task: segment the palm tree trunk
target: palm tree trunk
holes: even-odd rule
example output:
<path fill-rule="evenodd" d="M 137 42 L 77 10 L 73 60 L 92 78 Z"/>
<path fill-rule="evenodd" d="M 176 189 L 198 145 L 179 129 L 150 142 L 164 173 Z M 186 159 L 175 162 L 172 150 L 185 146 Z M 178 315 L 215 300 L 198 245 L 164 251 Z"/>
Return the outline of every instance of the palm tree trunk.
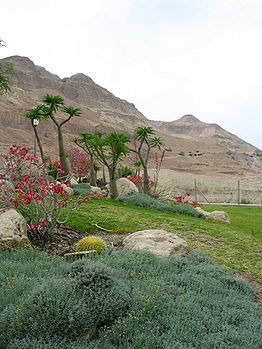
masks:
<path fill-rule="evenodd" d="M 95 186 L 97 185 L 96 180 L 96 174 L 94 168 L 94 159 L 92 155 L 90 155 L 90 184 L 91 186 Z"/>
<path fill-rule="evenodd" d="M 143 190 L 145 194 L 149 194 L 149 182 L 148 171 L 147 166 L 143 166 Z"/>
<path fill-rule="evenodd" d="M 115 169 L 113 168 L 108 168 L 109 174 L 109 188 L 110 196 L 112 199 L 116 199 L 118 196 L 117 186 L 116 182 L 115 173 Z"/>
<path fill-rule="evenodd" d="M 33 120 L 31 120 L 31 123 L 33 128 L 34 134 L 36 138 L 40 153 L 42 162 L 44 166 L 45 161 L 44 154 L 42 146 L 38 133 L 36 129 L 36 127 L 33 123 Z"/>
<path fill-rule="evenodd" d="M 69 168 L 67 160 L 64 149 L 63 136 L 62 131 L 60 126 L 58 125 L 57 129 L 58 133 L 58 137 L 59 151 L 59 156 L 61 164 L 62 169 L 65 173 L 64 174 L 65 177 L 69 175 Z"/>

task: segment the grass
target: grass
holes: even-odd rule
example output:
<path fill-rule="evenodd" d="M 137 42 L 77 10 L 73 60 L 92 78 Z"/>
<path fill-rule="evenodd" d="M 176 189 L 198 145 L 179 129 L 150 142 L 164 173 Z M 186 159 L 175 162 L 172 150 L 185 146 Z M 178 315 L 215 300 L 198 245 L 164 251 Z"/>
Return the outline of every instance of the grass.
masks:
<path fill-rule="evenodd" d="M 99 200 L 95 199 L 78 207 L 67 223 L 69 227 L 88 232 L 93 232 L 97 230 L 96 224 L 113 232 L 122 233 L 131 233 L 139 230 L 150 229 L 162 229 L 176 233 L 187 241 L 192 249 L 199 249 L 211 256 L 219 263 L 224 265 L 238 272 L 244 273 L 256 281 L 262 283 L 262 264 L 261 260 L 262 232 L 262 207 L 209 207 L 203 207 L 207 210 L 225 210 L 229 215 L 231 220 L 231 224 L 227 225 L 220 223 L 207 221 L 201 218 L 197 218 L 186 215 L 169 212 L 165 212 L 128 205 L 117 201 L 105 199 Z"/>

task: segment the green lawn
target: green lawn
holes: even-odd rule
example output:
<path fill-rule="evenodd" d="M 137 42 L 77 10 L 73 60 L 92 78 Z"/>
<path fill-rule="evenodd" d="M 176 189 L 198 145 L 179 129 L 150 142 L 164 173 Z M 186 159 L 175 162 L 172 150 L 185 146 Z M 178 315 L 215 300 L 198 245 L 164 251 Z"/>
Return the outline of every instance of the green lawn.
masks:
<path fill-rule="evenodd" d="M 207 221 L 201 218 L 196 218 L 186 215 L 160 211 L 127 205 L 116 201 L 105 199 L 100 200 L 94 200 L 79 206 L 70 218 L 68 224 L 69 227 L 89 232 L 97 231 L 95 224 L 118 233 L 131 232 L 147 229 L 164 229 L 176 233 L 185 239 L 189 244 L 192 249 L 196 248 L 206 252 L 220 263 L 239 272 L 243 272 L 258 282 L 262 283 L 262 207 L 217 207 L 203 207 L 207 210 L 224 210 L 229 214 L 231 221 L 231 225 L 225 225 L 221 223 Z"/>

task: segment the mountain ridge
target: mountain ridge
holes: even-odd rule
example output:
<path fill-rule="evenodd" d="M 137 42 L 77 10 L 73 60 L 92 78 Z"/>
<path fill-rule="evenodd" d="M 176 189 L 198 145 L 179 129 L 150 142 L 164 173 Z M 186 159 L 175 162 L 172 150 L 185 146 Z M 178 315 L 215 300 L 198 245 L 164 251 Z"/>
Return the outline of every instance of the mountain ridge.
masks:
<path fill-rule="evenodd" d="M 82 117 L 74 119 L 64 129 L 66 142 L 68 143 L 81 132 L 91 131 L 98 127 L 105 132 L 114 130 L 128 132 L 132 135 L 135 127 L 145 125 L 154 127 L 159 134 L 165 140 L 166 148 L 171 149 L 171 152 L 167 152 L 163 165 L 168 168 L 195 173 L 201 173 L 207 169 L 212 173 L 230 173 L 243 174 L 247 172 L 259 172 L 262 168 L 262 161 L 255 154 L 260 150 L 231 133 L 225 130 L 220 125 L 204 123 L 191 114 L 187 114 L 176 120 L 170 121 L 155 121 L 147 119 L 133 104 L 116 96 L 105 88 L 98 85 L 88 76 L 82 73 L 75 74 L 70 77 L 61 78 L 57 75 L 51 73 L 44 68 L 36 65 L 28 57 L 14 56 L 0 60 L 0 63 L 9 63 L 13 64 L 15 72 L 11 77 L 13 84 L 11 94 L 0 98 L 0 121 L 1 125 L 0 140 L 0 149 L 7 148 L 11 138 L 15 138 L 22 143 L 28 141 L 32 132 L 30 124 L 23 115 L 26 110 L 33 107 L 39 102 L 46 93 L 64 96 L 65 103 L 74 105 L 82 110 Z M 42 122 L 39 128 L 40 133 L 44 138 L 44 145 L 48 151 L 56 149 L 56 135 L 53 126 L 47 122 Z"/>

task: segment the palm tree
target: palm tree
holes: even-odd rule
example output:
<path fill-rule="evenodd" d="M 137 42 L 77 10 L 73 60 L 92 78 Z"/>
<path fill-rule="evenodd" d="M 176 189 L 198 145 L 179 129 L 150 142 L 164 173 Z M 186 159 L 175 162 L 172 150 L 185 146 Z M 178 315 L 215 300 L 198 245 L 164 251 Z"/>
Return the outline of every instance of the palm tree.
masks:
<path fill-rule="evenodd" d="M 119 162 L 129 151 L 127 144 L 131 140 L 128 134 L 117 132 L 113 132 L 105 136 L 100 133 L 93 134 L 92 143 L 92 147 L 96 156 L 102 164 L 106 166 L 108 170 L 109 174 L 109 187 L 110 197 L 114 199 L 118 196 L 116 180 L 116 169 Z"/>
<path fill-rule="evenodd" d="M 152 137 L 155 133 L 154 129 L 152 127 L 148 126 L 145 126 L 141 127 L 137 127 L 135 135 L 136 139 L 139 143 L 137 149 L 131 149 L 131 148 L 128 150 L 135 152 L 138 156 L 140 161 L 143 168 L 143 190 L 145 194 L 149 194 L 150 189 L 149 188 L 148 164 L 149 157 L 151 149 L 156 148 L 160 149 L 162 147 L 163 143 L 161 138 L 159 137 Z"/>
<path fill-rule="evenodd" d="M 46 108 L 43 104 L 41 104 L 36 107 L 28 110 L 27 111 L 25 114 L 26 117 L 31 120 L 31 124 L 36 138 L 40 153 L 42 162 L 45 167 L 45 158 L 43 149 L 37 130 L 35 123 L 34 125 L 34 120 L 43 120 L 48 118 L 47 113 L 48 112 Z"/>
<path fill-rule="evenodd" d="M 55 125 L 57 129 L 58 137 L 59 152 L 59 156 L 62 168 L 66 177 L 69 173 L 69 167 L 66 156 L 64 148 L 64 143 L 63 139 L 62 126 L 71 120 L 72 117 L 80 116 L 81 114 L 80 109 L 72 106 L 64 106 L 64 99 L 60 96 L 50 95 L 46 95 L 43 99 L 43 101 L 48 108 L 49 108 L 48 115 Z M 55 115 L 59 110 L 63 111 L 67 116 L 65 120 L 60 123 L 56 119 Z"/>

